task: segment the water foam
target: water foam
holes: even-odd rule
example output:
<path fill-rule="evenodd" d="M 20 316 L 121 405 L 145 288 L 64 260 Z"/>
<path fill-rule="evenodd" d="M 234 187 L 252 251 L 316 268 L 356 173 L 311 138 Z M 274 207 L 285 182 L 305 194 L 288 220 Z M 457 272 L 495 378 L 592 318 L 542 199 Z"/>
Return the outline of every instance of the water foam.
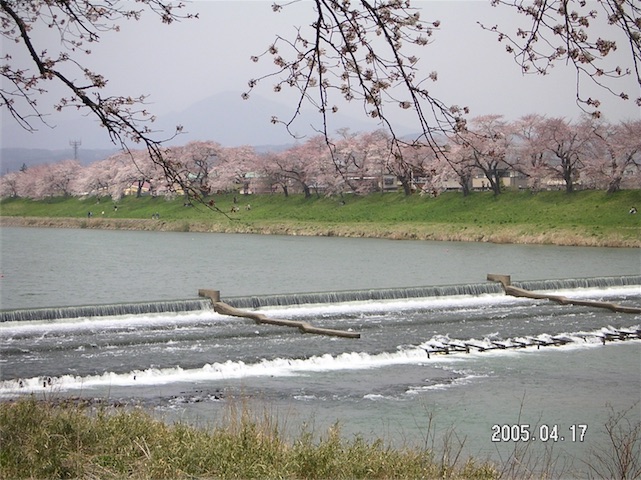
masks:
<path fill-rule="evenodd" d="M 397 365 L 417 365 L 428 364 L 437 365 L 454 364 L 480 356 L 495 355 L 509 356 L 538 351 L 536 344 L 517 348 L 492 348 L 494 339 L 490 337 L 478 340 L 471 339 L 467 341 L 484 346 L 487 350 L 470 349 L 468 353 L 459 351 L 441 355 L 427 355 L 426 351 L 435 347 L 441 347 L 451 341 L 448 337 L 439 335 L 417 346 L 406 346 L 395 351 L 372 354 L 361 352 L 349 352 L 336 355 L 325 354 L 304 358 L 278 358 L 270 360 L 263 359 L 255 363 L 246 363 L 242 361 L 228 361 L 219 363 L 207 364 L 200 368 L 186 369 L 179 367 L 158 369 L 153 368 L 122 373 L 107 372 L 103 374 L 83 377 L 68 375 L 53 378 L 47 377 L 36 377 L 28 379 L 7 380 L 0 382 L 0 397 L 19 395 L 34 392 L 84 390 L 98 387 L 121 386 L 145 386 L 187 382 L 215 381 L 253 377 L 276 376 L 281 377 L 333 371 L 374 369 Z M 559 335 L 543 334 L 533 337 L 546 342 L 561 337 L 568 339 L 568 343 L 554 347 L 562 349 L 590 348 L 601 345 L 603 335 L 617 331 L 611 327 L 605 327 L 598 330 L 589 332 L 576 332 Z M 462 377 L 455 385 L 473 378 L 473 374 Z M 638 330 L 639 326 L 629 327 L 630 332 Z M 629 342 L 641 343 L 641 339 L 630 339 Z M 508 344 L 519 339 L 509 339 L 504 342 Z"/>
<path fill-rule="evenodd" d="M 88 317 L 47 321 L 17 321 L 0 323 L 0 338 L 13 336 L 19 334 L 34 334 L 40 332 L 76 332 L 130 328 L 131 329 L 176 326 L 187 326 L 207 322 L 221 322 L 228 321 L 229 317 L 217 313 L 212 310 L 184 313 L 163 313 L 139 315 L 125 315 L 109 317 Z"/>

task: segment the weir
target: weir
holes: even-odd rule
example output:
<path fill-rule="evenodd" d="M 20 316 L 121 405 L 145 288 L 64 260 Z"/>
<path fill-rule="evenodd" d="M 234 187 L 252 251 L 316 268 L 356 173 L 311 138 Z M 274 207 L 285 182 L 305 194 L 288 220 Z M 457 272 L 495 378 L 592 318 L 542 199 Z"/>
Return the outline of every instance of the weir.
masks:
<path fill-rule="evenodd" d="M 440 286 L 411 287 L 386 289 L 351 290 L 331 292 L 318 292 L 270 295 L 226 297 L 224 302 L 236 308 L 259 308 L 273 306 L 288 306 L 310 304 L 329 304 L 362 301 L 391 300 L 398 300 L 418 298 L 463 295 L 475 295 L 499 293 L 503 290 L 499 285 L 491 283 L 479 283 L 475 284 L 468 284 Z"/>
<path fill-rule="evenodd" d="M 80 306 L 54 307 L 31 309 L 5 310 L 0 311 L 0 322 L 19 321 L 41 321 L 76 318 L 127 315 L 139 315 L 157 313 L 174 313 L 207 310 L 211 310 L 211 301 L 199 298 L 195 299 L 117 304 L 86 305 Z"/>
<path fill-rule="evenodd" d="M 251 296 L 235 296 L 222 298 L 224 302 L 232 307 L 240 309 L 254 309 L 272 306 L 287 306 L 311 304 L 329 304 L 362 301 L 398 300 L 437 297 L 492 294 L 498 294 L 504 291 L 501 284 L 494 282 L 468 284 L 380 289 L 352 290 L 329 292 L 303 293 Z M 0 310 L 0 322 L 19 321 L 43 321 L 70 318 L 93 317 L 124 315 L 136 315 L 156 313 L 174 313 L 213 310 L 212 301 L 203 297 L 195 299 L 116 304 L 91 305 L 12 310 Z M 524 281 L 511 281 L 512 286 L 531 291 L 557 290 L 581 288 L 599 288 L 641 285 L 641 275 L 629 276 Z"/>
<path fill-rule="evenodd" d="M 487 274 L 488 281 L 500 282 L 506 294 L 517 297 L 522 297 L 534 299 L 547 299 L 563 305 L 571 305 L 588 306 L 598 308 L 604 308 L 615 312 L 630 313 L 641 313 L 641 307 L 630 307 L 608 302 L 589 300 L 571 299 L 564 296 L 544 293 L 537 293 L 525 288 L 513 285 L 510 276 L 502 274 Z"/>
<path fill-rule="evenodd" d="M 259 308 L 273 306 L 288 306 L 308 304 L 326 304 L 361 301 L 382 300 L 397 300 L 432 297 L 467 295 L 498 294 L 504 291 L 498 283 L 480 283 L 437 286 L 411 287 L 384 289 L 352 290 L 331 292 L 301 293 L 274 295 L 224 297 L 224 302 L 236 308 Z M 583 288 L 599 288 L 641 285 L 641 275 L 631 276 L 603 277 L 512 282 L 512 285 L 529 290 L 553 290 Z"/>
<path fill-rule="evenodd" d="M 578 278 L 551 280 L 511 281 L 511 285 L 527 290 L 555 290 L 585 288 L 602 288 L 624 286 L 633 286 L 637 285 L 641 286 L 641 275 L 634 275 L 630 276 L 606 277 Z"/>
<path fill-rule="evenodd" d="M 306 333 L 347 338 L 360 338 L 360 334 L 356 332 L 316 327 L 304 321 L 271 318 L 257 312 L 242 310 L 231 306 L 224 302 L 220 301 L 220 291 L 214 290 L 200 289 L 198 295 L 210 298 L 213 305 L 214 310 L 218 313 L 231 316 L 249 318 L 253 320 L 258 324 L 267 324 L 280 326 L 293 327 L 299 329 L 302 333 Z"/>

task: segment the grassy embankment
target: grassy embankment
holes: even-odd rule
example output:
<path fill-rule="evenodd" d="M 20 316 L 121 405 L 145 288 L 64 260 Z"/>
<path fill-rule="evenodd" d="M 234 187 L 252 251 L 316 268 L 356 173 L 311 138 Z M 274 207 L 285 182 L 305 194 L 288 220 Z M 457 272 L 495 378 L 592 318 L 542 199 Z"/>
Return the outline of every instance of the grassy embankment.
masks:
<path fill-rule="evenodd" d="M 203 478 L 214 479 L 237 478 L 346 479 L 369 478 L 458 478 L 491 479 L 501 476 L 496 465 L 434 455 L 432 450 L 425 448 L 391 448 L 379 440 L 369 442 L 359 437 L 348 439 L 341 437 L 339 426 L 334 426 L 319 438 L 305 430 L 294 440 L 286 440 L 276 420 L 268 415 L 256 418 L 243 409 L 232 409 L 223 425 L 209 428 L 197 428 L 184 424 L 169 425 L 153 418 L 142 410 L 107 407 L 87 408 L 71 404 L 44 402 L 26 399 L 13 403 L 0 403 L 0 478 L 102 478 L 159 479 Z"/>
<path fill-rule="evenodd" d="M 319 435 L 305 427 L 293 438 L 284 434 L 278 418 L 269 412 L 251 413 L 243 402 L 231 402 L 221 423 L 206 428 L 180 423 L 169 424 L 154 418 L 142 409 L 98 402 L 80 402 L 76 399 L 38 401 L 32 397 L 10 402 L 0 402 L 0 478 L 25 479 L 99 478 L 104 479 L 235 479 L 240 478 L 339 479 L 527 479 L 578 478 L 586 475 L 574 471 L 575 465 L 558 462 L 553 448 L 545 447 L 545 451 L 531 450 L 532 442 L 516 442 L 512 452 L 499 462 L 481 461 L 461 455 L 464 443 L 453 431 L 438 440 L 432 431 L 426 431 L 423 446 L 390 447 L 381 439 L 368 441 L 358 435 L 348 440 L 341 435 L 339 423 Z M 641 471 L 639 448 L 641 441 L 641 424 L 634 412 L 639 408 L 637 403 L 624 412 L 612 412 L 605 426 L 609 439 L 580 461 L 582 471 L 588 470 L 593 478 L 639 478 Z"/>
<path fill-rule="evenodd" d="M 641 210 L 641 189 L 608 194 L 598 191 L 583 191 L 570 194 L 563 192 L 507 192 L 496 197 L 489 192 L 474 193 L 466 198 L 459 193 L 447 193 L 435 198 L 416 196 L 406 197 L 401 194 L 374 194 L 362 197 L 346 196 L 342 199 L 276 195 L 238 196 L 240 211 L 232 213 L 233 195 L 215 196 L 216 205 L 224 214 L 214 212 L 203 205 L 185 207 L 182 197 L 169 201 L 163 198 L 127 197 L 117 202 L 118 210 L 110 199 L 51 198 L 47 200 L 5 199 L 0 202 L 1 221 L 3 225 L 47 226 L 58 227 L 252 233 L 307 235 L 323 235 L 404 239 L 448 240 L 569 245 L 641 247 L 641 213 L 634 215 L 627 213 L 633 205 Z M 155 213 L 160 213 L 160 219 L 151 219 Z M 247 201 L 251 203 L 251 210 L 246 210 Z M 93 218 L 86 216 L 90 210 Z"/>

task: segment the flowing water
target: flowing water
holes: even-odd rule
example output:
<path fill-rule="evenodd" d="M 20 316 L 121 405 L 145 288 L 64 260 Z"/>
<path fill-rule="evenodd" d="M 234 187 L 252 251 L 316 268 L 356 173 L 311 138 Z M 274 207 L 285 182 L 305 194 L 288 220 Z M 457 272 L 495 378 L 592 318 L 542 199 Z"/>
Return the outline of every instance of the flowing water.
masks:
<path fill-rule="evenodd" d="M 557 474 L 583 476 L 596 451 L 608 445 L 603 426 L 614 413 L 629 409 L 628 419 L 641 422 L 641 340 L 632 338 L 641 323 L 640 315 L 505 296 L 499 285 L 485 282 L 486 273 L 508 273 L 525 289 L 553 291 L 574 298 L 603 300 L 641 307 L 641 266 L 639 250 L 354 239 L 141 232 L 21 229 L 2 229 L 2 308 L 21 312 L 4 312 L 0 326 L 0 398 L 10 398 L 31 393 L 41 396 L 78 396 L 146 406 L 168 421 L 179 420 L 204 425 L 216 423 L 239 401 L 258 409 L 268 408 L 294 436 L 304 424 L 319 434 L 338 420 L 346 436 L 358 434 L 399 444 L 441 446 L 438 439 L 454 431 L 465 452 L 480 458 L 502 459 L 525 447 L 530 462 L 548 452 L 556 459 Z M 360 332 L 361 339 L 303 335 L 297 329 L 263 325 L 214 313 L 205 299 L 195 299 L 198 288 L 219 288 L 226 302 L 277 318 L 304 320 L 316 326 Z M 435 353 L 453 341 L 476 347 L 448 354 Z M 527 442 L 514 441 L 513 434 L 522 424 L 530 437 Z M 603 341 L 616 331 L 630 332 L 627 340 Z M 530 343 L 526 348 L 500 348 L 518 342 Z"/>

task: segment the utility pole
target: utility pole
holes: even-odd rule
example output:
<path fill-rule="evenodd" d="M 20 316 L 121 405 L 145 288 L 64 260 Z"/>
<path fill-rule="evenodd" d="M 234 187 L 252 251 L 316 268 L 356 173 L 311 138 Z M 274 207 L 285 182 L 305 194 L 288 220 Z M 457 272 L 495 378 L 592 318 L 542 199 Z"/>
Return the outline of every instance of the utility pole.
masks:
<path fill-rule="evenodd" d="M 69 144 L 73 149 L 74 153 L 74 160 L 78 160 L 78 150 L 81 145 L 81 141 L 79 140 L 71 140 L 70 139 Z"/>

